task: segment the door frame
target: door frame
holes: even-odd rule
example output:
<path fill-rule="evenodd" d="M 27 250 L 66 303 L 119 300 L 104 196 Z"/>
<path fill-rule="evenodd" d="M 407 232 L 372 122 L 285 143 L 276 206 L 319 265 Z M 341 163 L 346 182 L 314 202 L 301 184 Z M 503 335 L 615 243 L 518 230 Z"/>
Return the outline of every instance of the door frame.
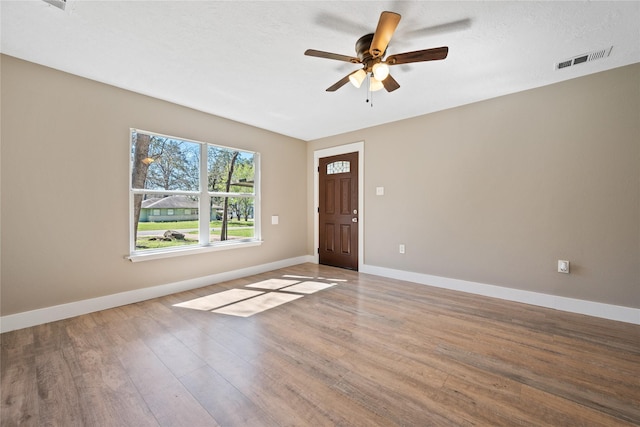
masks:
<path fill-rule="evenodd" d="M 314 260 L 315 264 L 319 264 L 319 256 L 318 252 L 319 244 L 319 214 L 318 210 L 319 202 L 319 159 L 326 157 L 354 152 L 358 152 L 358 251 L 358 271 L 362 271 L 362 267 L 364 263 L 364 208 L 364 141 L 358 142 L 314 151 L 314 203 L 313 207 L 314 217 Z"/>

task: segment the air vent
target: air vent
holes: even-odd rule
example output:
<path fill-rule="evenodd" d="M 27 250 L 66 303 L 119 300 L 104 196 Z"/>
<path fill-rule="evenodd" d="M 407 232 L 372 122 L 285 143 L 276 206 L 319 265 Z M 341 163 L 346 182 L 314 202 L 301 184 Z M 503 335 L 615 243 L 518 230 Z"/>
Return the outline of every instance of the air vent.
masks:
<path fill-rule="evenodd" d="M 66 2 L 68 0 L 42 0 L 45 2 L 58 8 L 62 10 L 65 10 Z"/>
<path fill-rule="evenodd" d="M 562 62 L 557 65 L 558 70 L 559 69 L 568 67 L 572 65 L 573 63 L 573 61 L 572 60 L 569 60 Z"/>
<path fill-rule="evenodd" d="M 580 55 L 574 57 L 560 62 L 556 64 L 556 69 L 561 69 L 566 68 L 577 65 L 583 63 L 588 62 L 599 59 L 608 57 L 612 50 L 613 46 L 604 49 Z"/>

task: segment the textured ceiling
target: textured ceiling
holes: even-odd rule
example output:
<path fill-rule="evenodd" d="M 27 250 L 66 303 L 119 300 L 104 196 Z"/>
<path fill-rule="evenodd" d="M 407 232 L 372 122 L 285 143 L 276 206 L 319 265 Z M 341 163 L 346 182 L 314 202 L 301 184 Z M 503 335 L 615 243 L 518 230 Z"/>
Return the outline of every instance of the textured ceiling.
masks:
<path fill-rule="evenodd" d="M 311 140 L 412 117 L 640 62 L 640 2 L 526 2 L 336 1 L 124 1 L 68 0 L 64 11 L 40 0 L 0 1 L 2 53 L 303 140 Z M 365 87 L 358 89 L 348 84 L 333 94 L 324 90 L 359 66 L 302 55 L 308 48 L 355 56 L 354 44 L 360 36 L 374 31 L 381 12 L 386 9 L 403 15 L 386 54 L 444 46 L 450 47 L 447 60 L 394 66 L 390 71 L 402 87 L 393 93 L 375 92 L 369 104 Z M 556 71 L 558 61 L 613 46 L 611 56 Z"/>

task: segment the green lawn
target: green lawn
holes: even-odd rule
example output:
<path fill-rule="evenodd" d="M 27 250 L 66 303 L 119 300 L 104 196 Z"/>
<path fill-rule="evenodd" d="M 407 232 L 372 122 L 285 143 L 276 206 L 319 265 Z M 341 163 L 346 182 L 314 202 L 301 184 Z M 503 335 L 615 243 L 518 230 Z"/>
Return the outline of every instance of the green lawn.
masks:
<path fill-rule="evenodd" d="M 139 223 L 138 229 L 144 231 L 158 231 L 157 236 L 141 236 L 136 240 L 136 247 L 140 249 L 157 249 L 197 244 L 198 225 L 198 221 L 181 221 L 183 222 Z M 228 230 L 228 239 L 254 237 L 253 221 L 229 221 L 228 226 L 233 228 Z M 184 230 L 185 234 L 195 234 L 196 238 L 187 238 L 183 240 L 164 241 L 160 240 L 151 240 L 158 236 L 162 236 L 163 232 L 167 230 Z M 212 230 L 211 235 L 219 237 L 222 225 L 222 221 L 211 221 L 210 226 Z M 236 227 L 245 227 L 243 228 L 234 228 Z"/>
<path fill-rule="evenodd" d="M 182 246 L 197 244 L 199 242 L 196 240 L 189 240 L 191 239 L 169 241 L 155 240 L 150 240 L 151 236 L 140 237 L 136 242 L 136 249 L 159 249 L 171 247 Z"/>
<path fill-rule="evenodd" d="M 178 221 L 176 222 L 140 222 L 138 225 L 138 230 L 142 231 L 159 230 L 170 230 L 193 229 L 198 230 L 198 221 Z M 228 222 L 228 227 L 252 227 L 255 223 L 252 221 L 244 221 L 232 220 Z M 210 221 L 210 228 L 220 229 L 222 226 L 222 220 Z"/>

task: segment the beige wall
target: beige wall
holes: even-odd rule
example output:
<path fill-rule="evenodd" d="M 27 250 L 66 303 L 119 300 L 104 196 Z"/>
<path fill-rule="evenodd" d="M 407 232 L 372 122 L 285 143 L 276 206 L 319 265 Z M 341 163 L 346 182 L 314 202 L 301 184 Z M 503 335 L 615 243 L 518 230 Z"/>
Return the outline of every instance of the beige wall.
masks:
<path fill-rule="evenodd" d="M 365 264 L 631 307 L 640 307 L 640 64 L 626 67 L 420 117 L 310 142 L 308 146 L 308 222 L 313 225 L 313 150 L 365 140 L 364 226 Z M 557 259 L 571 260 L 571 275 L 556 273 Z M 312 252 L 314 229 L 308 229 L 308 252 Z M 375 196 L 377 186 L 385 187 L 385 196 Z M 406 255 L 398 254 L 398 244 L 406 244 Z M 394 102 L 391 95 L 377 102 Z"/>
<path fill-rule="evenodd" d="M 15 59 L 1 56 L 1 101 L 2 264 L 1 315 L 5 315 L 147 287 L 180 281 L 300 256 L 307 254 L 306 233 L 306 146 L 304 142 Z M 263 246 L 136 263 L 124 260 L 129 248 L 128 186 L 129 182 L 129 127 L 197 140 L 233 146 L 261 152 L 263 208 L 262 226 L 264 242 Z M 280 215 L 280 225 L 271 226 L 270 217 L 275 214 Z"/>
<path fill-rule="evenodd" d="M 1 56 L 1 100 L 1 312 L 2 316 L 49 306 L 190 279 L 313 253 L 313 150 L 365 140 L 365 264 L 631 307 L 640 306 L 640 64 L 517 94 L 305 144 L 300 141 L 8 57 Z M 263 155 L 263 246 L 138 263 L 123 260 L 128 251 L 128 140 L 130 127 L 258 151 Z M 564 275 L 555 272 L 557 258 L 572 261 L 572 274 Z M 280 225 L 270 226 L 270 215 L 280 215 Z M 376 186 L 385 186 L 385 196 L 374 196 Z M 406 244 L 406 255 L 396 252 L 399 242 Z"/>

